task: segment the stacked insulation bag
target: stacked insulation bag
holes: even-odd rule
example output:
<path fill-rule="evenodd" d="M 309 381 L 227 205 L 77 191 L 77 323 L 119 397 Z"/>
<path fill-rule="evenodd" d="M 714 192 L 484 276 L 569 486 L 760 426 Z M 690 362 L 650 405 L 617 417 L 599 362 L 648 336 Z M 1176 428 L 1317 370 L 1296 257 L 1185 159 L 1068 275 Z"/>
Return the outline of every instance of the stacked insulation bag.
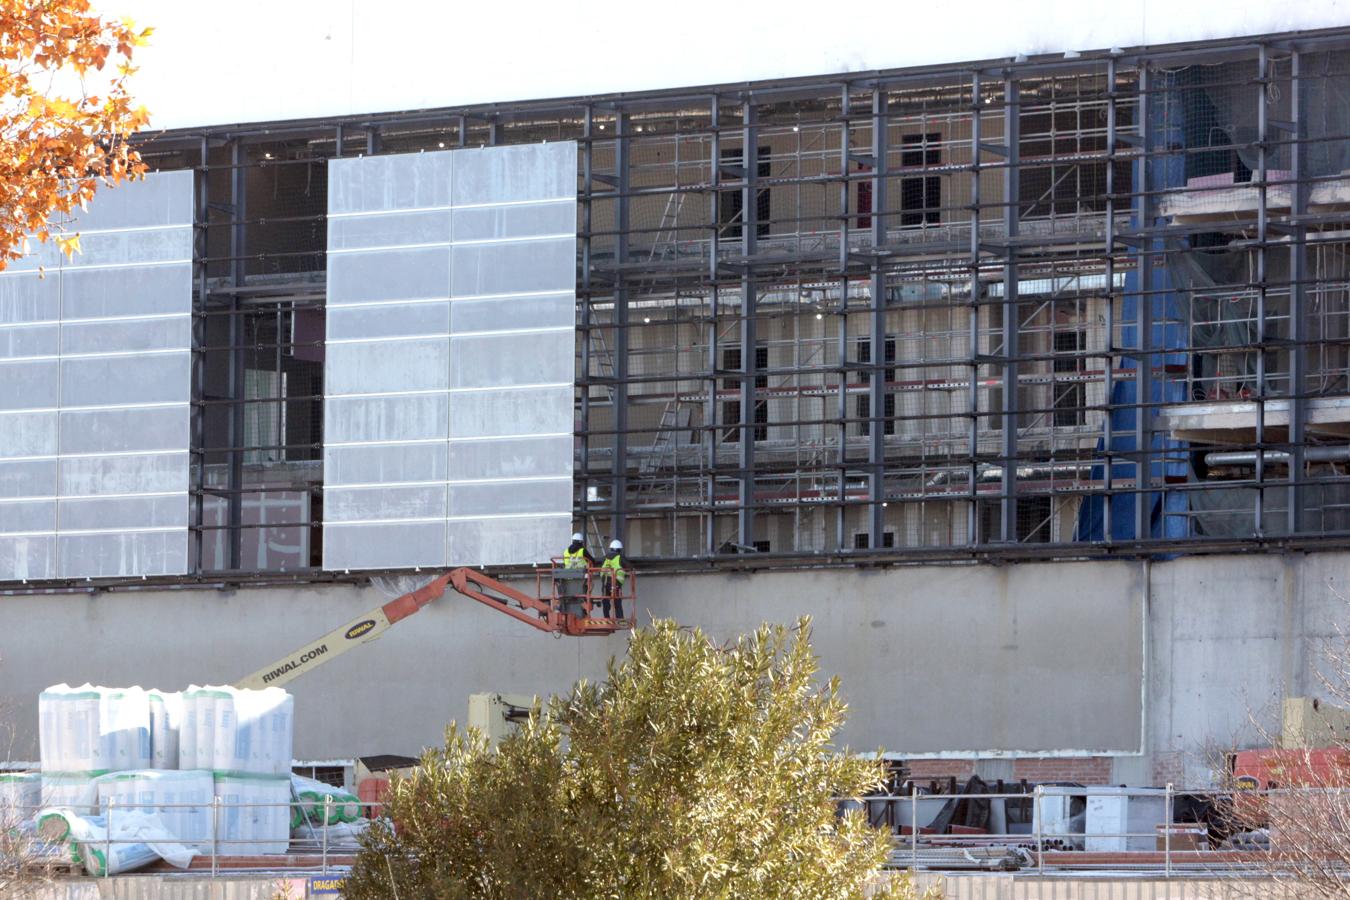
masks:
<path fill-rule="evenodd" d="M 42 787 L 40 774 L 27 772 L 17 773 L 0 773 L 0 830 L 15 827 L 21 823 L 32 820 L 41 804 Z"/>
<path fill-rule="evenodd" d="M 360 836 L 370 824 L 361 814 L 361 803 L 358 797 L 345 790 L 305 776 L 293 774 L 291 778 L 294 804 L 291 826 L 291 837 L 309 846 L 348 849 L 356 849 Z"/>
<path fill-rule="evenodd" d="M 94 814 L 97 798 L 93 782 L 96 777 L 110 772 L 150 768 L 151 742 L 149 707 L 146 692 L 139 688 L 115 689 L 86 684 L 76 688 L 62 684 L 44 690 L 39 697 L 39 730 L 42 776 L 42 802 L 49 806 L 68 807 L 77 813 Z"/>
<path fill-rule="evenodd" d="M 40 779 L 46 826 L 38 828 L 49 840 L 64 841 L 89 872 L 115 874 L 163 857 L 175 865 L 194 854 L 251 855 L 287 852 L 291 822 L 290 770 L 293 729 L 293 699 L 279 687 L 254 692 L 227 687 L 191 687 L 183 693 L 60 686 L 44 691 L 39 700 L 43 774 Z M 125 841 L 126 849 L 106 860 L 109 820 L 115 847 Z M 95 854 L 87 845 L 102 840 Z"/>
<path fill-rule="evenodd" d="M 293 697 L 280 688 L 244 690 L 226 686 L 192 686 L 181 694 L 181 716 L 178 740 L 180 769 L 206 770 L 213 774 L 214 794 L 222 803 L 216 838 L 219 855 L 254 855 L 284 853 L 288 850 L 291 825 L 291 772 L 294 714 Z"/>

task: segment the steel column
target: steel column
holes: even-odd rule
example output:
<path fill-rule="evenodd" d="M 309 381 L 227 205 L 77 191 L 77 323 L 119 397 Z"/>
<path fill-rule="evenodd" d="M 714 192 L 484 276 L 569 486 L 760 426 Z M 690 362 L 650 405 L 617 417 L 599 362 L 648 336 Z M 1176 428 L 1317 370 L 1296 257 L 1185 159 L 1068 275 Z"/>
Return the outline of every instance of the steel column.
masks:
<path fill-rule="evenodd" d="M 208 281 L 206 260 L 209 255 L 209 187 L 208 180 L 209 140 L 204 136 L 200 142 L 200 167 L 195 176 L 194 255 L 195 293 L 191 328 L 192 332 L 191 415 L 191 450 L 189 457 L 192 467 L 193 491 L 191 505 L 191 571 L 204 571 L 204 499 L 206 456 L 205 399 L 206 347 L 208 342 L 206 328 Z"/>
<path fill-rule="evenodd" d="M 243 469 L 246 413 L 245 396 L 245 350 L 246 326 L 240 291 L 233 291 L 230 296 L 229 345 L 229 397 L 231 402 L 228 431 L 229 441 L 229 467 L 227 509 L 228 569 L 241 568 L 242 532 Z M 237 138 L 231 143 L 231 229 L 230 234 L 231 280 L 234 287 L 242 288 L 246 285 L 247 219 L 247 155 L 242 141 Z"/>
<path fill-rule="evenodd" d="M 744 172 L 742 192 L 741 241 L 742 273 L 740 285 L 741 315 L 740 345 L 741 351 L 739 473 L 738 506 L 738 543 L 750 547 L 754 542 L 755 435 L 754 411 L 757 394 L 755 387 L 757 334 L 756 321 L 756 287 L 752 261 L 757 251 L 758 211 L 757 193 L 758 183 L 758 136 L 756 107 L 748 98 L 743 104 L 742 133 L 742 165 Z"/>
<path fill-rule="evenodd" d="M 1117 69 L 1115 59 L 1106 61 L 1108 89 L 1107 101 L 1106 144 L 1107 163 L 1105 174 L 1105 233 L 1104 237 L 1106 302 L 1104 311 L 1103 396 L 1103 538 L 1108 545 L 1113 539 L 1113 458 L 1114 438 L 1111 411 L 1116 347 L 1115 342 L 1115 312 L 1117 295 L 1115 287 L 1115 264 L 1116 242 L 1115 164 L 1118 145 L 1117 138 L 1118 113 L 1117 104 Z"/>
<path fill-rule="evenodd" d="M 886 193 L 888 162 L 888 125 L 886 88 L 877 85 L 873 93 L 872 122 L 872 193 L 869 339 L 871 344 L 869 388 L 868 469 L 868 547 L 881 548 L 885 522 L 884 518 L 885 482 L 884 400 L 887 388 L 885 362 L 886 321 L 885 282 L 881 253 L 887 242 L 886 213 L 888 207 Z"/>
<path fill-rule="evenodd" d="M 977 70 L 972 76 L 971 171 L 970 240 L 970 284 L 968 338 L 969 372 L 968 399 L 968 464 L 966 542 L 967 546 L 974 546 L 978 540 L 979 509 L 977 496 L 979 439 L 979 378 L 980 336 L 979 321 L 981 293 L 980 275 L 981 161 L 982 116 L 981 75 Z"/>
<path fill-rule="evenodd" d="M 628 259 L 630 219 L 629 197 L 630 179 L 630 155 L 628 143 L 628 115 L 620 110 L 615 111 L 615 155 L 617 200 L 615 214 L 615 255 L 620 267 L 616 272 L 613 298 L 613 321 L 615 337 L 613 349 L 613 373 L 615 384 L 613 394 L 615 437 L 612 476 L 613 538 L 626 538 L 626 524 L 628 449 L 628 293 L 621 267 Z"/>
<path fill-rule="evenodd" d="M 1258 161 L 1253 177 L 1257 188 L 1258 203 L 1256 229 L 1255 280 L 1257 292 L 1256 298 L 1255 447 L 1257 451 L 1255 463 L 1256 488 L 1254 510 L 1253 534 L 1261 537 L 1264 533 L 1265 473 L 1265 420 L 1267 392 L 1266 365 L 1268 290 L 1267 242 L 1269 234 L 1268 197 L 1268 144 L 1267 85 L 1269 78 L 1269 59 L 1265 44 L 1258 47 L 1258 66 L 1256 84 L 1257 145 Z"/>
<path fill-rule="evenodd" d="M 581 181 L 580 210 L 583 235 L 580 244 L 580 268 L 579 277 L 581 292 L 579 316 L 581 333 L 579 366 L 582 385 L 579 403 L 579 430 L 577 435 L 581 488 L 578 504 L 583 536 L 588 533 L 590 524 L 589 494 L 591 486 L 590 453 L 591 332 L 592 324 L 591 310 L 592 302 L 591 267 L 593 209 L 592 205 L 593 175 L 593 106 L 585 106 L 583 122 L 583 143 L 581 149 Z"/>
<path fill-rule="evenodd" d="M 1134 517 L 1134 538 L 1139 541 L 1151 536 L 1150 496 L 1148 490 L 1152 480 L 1150 456 L 1152 433 L 1152 363 L 1150 353 L 1152 342 L 1153 266 L 1152 237 L 1144 236 L 1136 251 L 1137 277 L 1136 346 L 1135 496 Z M 1152 172 L 1151 159 L 1152 155 L 1149 98 L 1150 80 L 1147 60 L 1139 62 L 1138 91 L 1138 110 L 1141 153 L 1135 167 L 1135 229 L 1146 230 L 1152 226 L 1152 209 L 1150 176 Z"/>
<path fill-rule="evenodd" d="M 714 511 L 717 486 L 718 450 L 722 434 L 717 397 L 720 382 L 717 374 L 720 369 L 718 331 L 718 318 L 720 311 L 720 289 L 718 281 L 720 246 L 720 227 L 718 219 L 720 195 L 718 188 L 721 183 L 721 141 L 718 126 L 720 119 L 720 97 L 714 93 L 709 99 L 710 120 L 712 128 L 710 144 L 710 179 L 711 189 L 708 195 L 708 220 L 710 224 L 708 277 L 712 285 L 709 295 L 709 316 L 707 322 L 708 353 L 707 370 L 712 375 L 708 378 L 704 420 L 706 475 L 704 481 L 704 494 L 707 505 L 705 536 L 706 550 L 709 555 L 715 554 L 719 545 L 717 541 L 717 517 Z"/>
<path fill-rule="evenodd" d="M 1001 456 L 1002 463 L 1000 541 L 1007 543 L 1018 542 L 1016 480 L 1018 439 L 1018 340 L 1019 326 L 1017 249 L 1014 243 L 1018 233 L 1020 202 L 1020 103 L 1018 83 L 1010 74 L 1004 81 L 1004 139 L 1007 155 L 1003 181 L 1004 201 L 1005 262 L 1003 273 L 1004 310 L 1003 325 L 1003 424 Z"/>
<path fill-rule="evenodd" d="M 837 354 L 839 369 L 836 428 L 838 452 L 837 456 L 835 520 L 836 548 L 850 549 L 847 539 L 847 515 L 848 409 L 847 405 L 849 376 L 848 361 L 848 319 L 850 207 L 851 136 L 850 117 L 850 90 L 848 84 L 843 84 L 840 94 L 842 130 L 840 140 L 840 174 L 839 207 L 841 212 L 838 259 L 840 300 L 838 317 Z"/>
<path fill-rule="evenodd" d="M 1301 81 L 1301 55 L 1296 49 L 1291 55 L 1291 153 L 1290 168 L 1291 190 L 1289 265 L 1289 406 L 1288 443 L 1290 456 L 1287 476 L 1289 481 L 1287 531 L 1292 535 L 1302 532 L 1305 526 L 1303 514 L 1305 488 L 1299 484 L 1305 478 L 1306 366 L 1308 332 L 1306 319 L 1307 241 L 1307 226 L 1300 223 L 1307 212 L 1310 191 L 1304 179 L 1308 176 L 1304 124 L 1305 112 Z"/>

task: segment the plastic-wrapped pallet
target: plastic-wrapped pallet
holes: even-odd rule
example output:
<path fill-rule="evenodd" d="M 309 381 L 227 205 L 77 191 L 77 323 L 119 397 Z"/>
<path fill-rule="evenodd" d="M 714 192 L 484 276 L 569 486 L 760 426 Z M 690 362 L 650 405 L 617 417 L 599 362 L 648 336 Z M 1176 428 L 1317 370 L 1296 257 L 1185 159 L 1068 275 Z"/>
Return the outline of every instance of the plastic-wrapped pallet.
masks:
<path fill-rule="evenodd" d="M 97 812 L 97 788 L 95 784 L 95 775 L 89 773 L 71 772 L 54 772 L 44 771 L 41 775 L 41 804 L 45 806 L 69 808 L 79 815 L 91 815 Z"/>
<path fill-rule="evenodd" d="M 182 715 L 182 696 L 180 692 L 148 691 L 147 696 L 149 707 L 151 739 L 151 768 L 167 770 L 179 768 L 179 743 Z"/>
<path fill-rule="evenodd" d="M 361 817 L 360 799 L 345 790 L 308 777 L 292 773 L 291 780 L 297 805 L 292 820 L 292 826 L 296 827 L 306 818 L 310 823 L 331 825 L 355 821 Z M 331 803 L 324 800 L 331 797 Z"/>
<path fill-rule="evenodd" d="M 155 814 L 174 838 L 202 852 L 209 852 L 213 817 L 214 777 L 210 771 L 186 771 L 153 769 L 105 774 L 95 779 L 99 812 L 107 816 L 111 804 L 114 816 L 120 815 L 123 809 Z"/>
<path fill-rule="evenodd" d="M 138 687 L 115 689 L 87 684 L 74 688 L 62 683 L 44 690 L 39 697 L 39 728 L 41 763 L 44 772 L 76 772 L 98 774 L 110 771 L 150 768 L 150 712 L 146 692 Z"/>
<path fill-rule="evenodd" d="M 38 816 L 38 834 L 48 841 L 69 844 L 72 858 L 83 864 L 87 873 L 98 876 L 115 874 L 136 869 L 162 858 L 178 868 L 186 868 L 196 854 L 195 850 L 179 842 L 155 815 L 131 811 L 117 814 L 111 818 L 100 816 L 83 816 L 64 808 L 46 808 Z"/>
<path fill-rule="evenodd" d="M 41 803 L 41 776 L 37 773 L 0 773 L 0 830 L 17 826 L 20 822 L 33 819 Z"/>
<path fill-rule="evenodd" d="M 179 769 L 208 769 L 219 772 L 288 776 L 291 770 L 293 731 L 293 697 L 281 689 L 245 690 L 222 686 L 194 686 L 182 693 L 182 719 L 179 737 Z"/>
<path fill-rule="evenodd" d="M 221 802 L 217 832 L 217 853 L 222 856 L 277 854 L 286 853 L 289 847 L 291 819 L 291 783 L 288 776 L 280 776 L 215 773 L 215 795 Z"/>

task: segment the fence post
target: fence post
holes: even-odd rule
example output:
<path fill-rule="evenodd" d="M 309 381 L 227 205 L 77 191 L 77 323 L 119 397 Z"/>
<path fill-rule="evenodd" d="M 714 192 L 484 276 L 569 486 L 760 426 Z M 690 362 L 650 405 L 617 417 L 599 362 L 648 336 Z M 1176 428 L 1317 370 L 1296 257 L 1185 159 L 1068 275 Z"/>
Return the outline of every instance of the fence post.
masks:
<path fill-rule="evenodd" d="M 911 874 L 917 872 L 917 855 L 918 837 L 917 814 L 917 784 L 911 780 Z"/>
<path fill-rule="evenodd" d="M 324 810 L 323 825 L 321 826 L 322 848 L 322 858 L 321 865 L 323 874 L 327 875 L 328 833 L 328 829 L 332 816 L 332 795 L 326 794 L 324 798 Z"/>
<path fill-rule="evenodd" d="M 1037 784 L 1033 792 L 1033 815 L 1037 860 L 1037 873 L 1043 873 L 1043 825 L 1041 800 L 1042 796 L 1042 786 Z"/>
<path fill-rule="evenodd" d="M 1171 875 L 1171 840 L 1173 813 L 1173 783 L 1168 782 L 1165 787 L 1164 845 L 1165 878 L 1170 879 Z"/>
<path fill-rule="evenodd" d="M 105 878 L 110 876 L 112 857 L 111 853 L 113 813 L 116 802 L 116 796 L 109 796 L 105 812 L 105 827 L 104 870 L 103 874 Z"/>
<path fill-rule="evenodd" d="M 218 849 L 219 839 L 218 835 L 219 827 L 220 797 L 214 796 L 212 802 L 212 825 L 211 842 L 212 846 L 211 857 L 211 876 L 213 880 L 217 876 L 218 868 Z"/>

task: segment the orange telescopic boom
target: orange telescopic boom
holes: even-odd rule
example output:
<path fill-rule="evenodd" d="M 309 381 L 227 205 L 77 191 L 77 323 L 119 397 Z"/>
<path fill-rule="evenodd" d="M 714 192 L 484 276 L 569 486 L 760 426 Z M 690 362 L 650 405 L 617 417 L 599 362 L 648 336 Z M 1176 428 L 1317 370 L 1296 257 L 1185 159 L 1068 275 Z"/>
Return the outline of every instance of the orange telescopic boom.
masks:
<path fill-rule="evenodd" d="M 532 595 L 469 567 L 453 569 L 423 586 L 366 613 L 236 683 L 239 688 L 258 688 L 283 685 L 359 644 L 376 640 L 389 628 L 442 596 L 448 588 L 538 629 L 560 636 L 602 636 L 633 628 L 636 605 L 636 578 L 632 572 L 626 572 L 626 581 L 616 589 L 602 577 L 601 569 L 566 569 L 555 559 L 552 569 L 537 569 L 535 591 Z M 628 615 L 608 617 L 599 614 L 604 600 L 626 604 Z"/>

